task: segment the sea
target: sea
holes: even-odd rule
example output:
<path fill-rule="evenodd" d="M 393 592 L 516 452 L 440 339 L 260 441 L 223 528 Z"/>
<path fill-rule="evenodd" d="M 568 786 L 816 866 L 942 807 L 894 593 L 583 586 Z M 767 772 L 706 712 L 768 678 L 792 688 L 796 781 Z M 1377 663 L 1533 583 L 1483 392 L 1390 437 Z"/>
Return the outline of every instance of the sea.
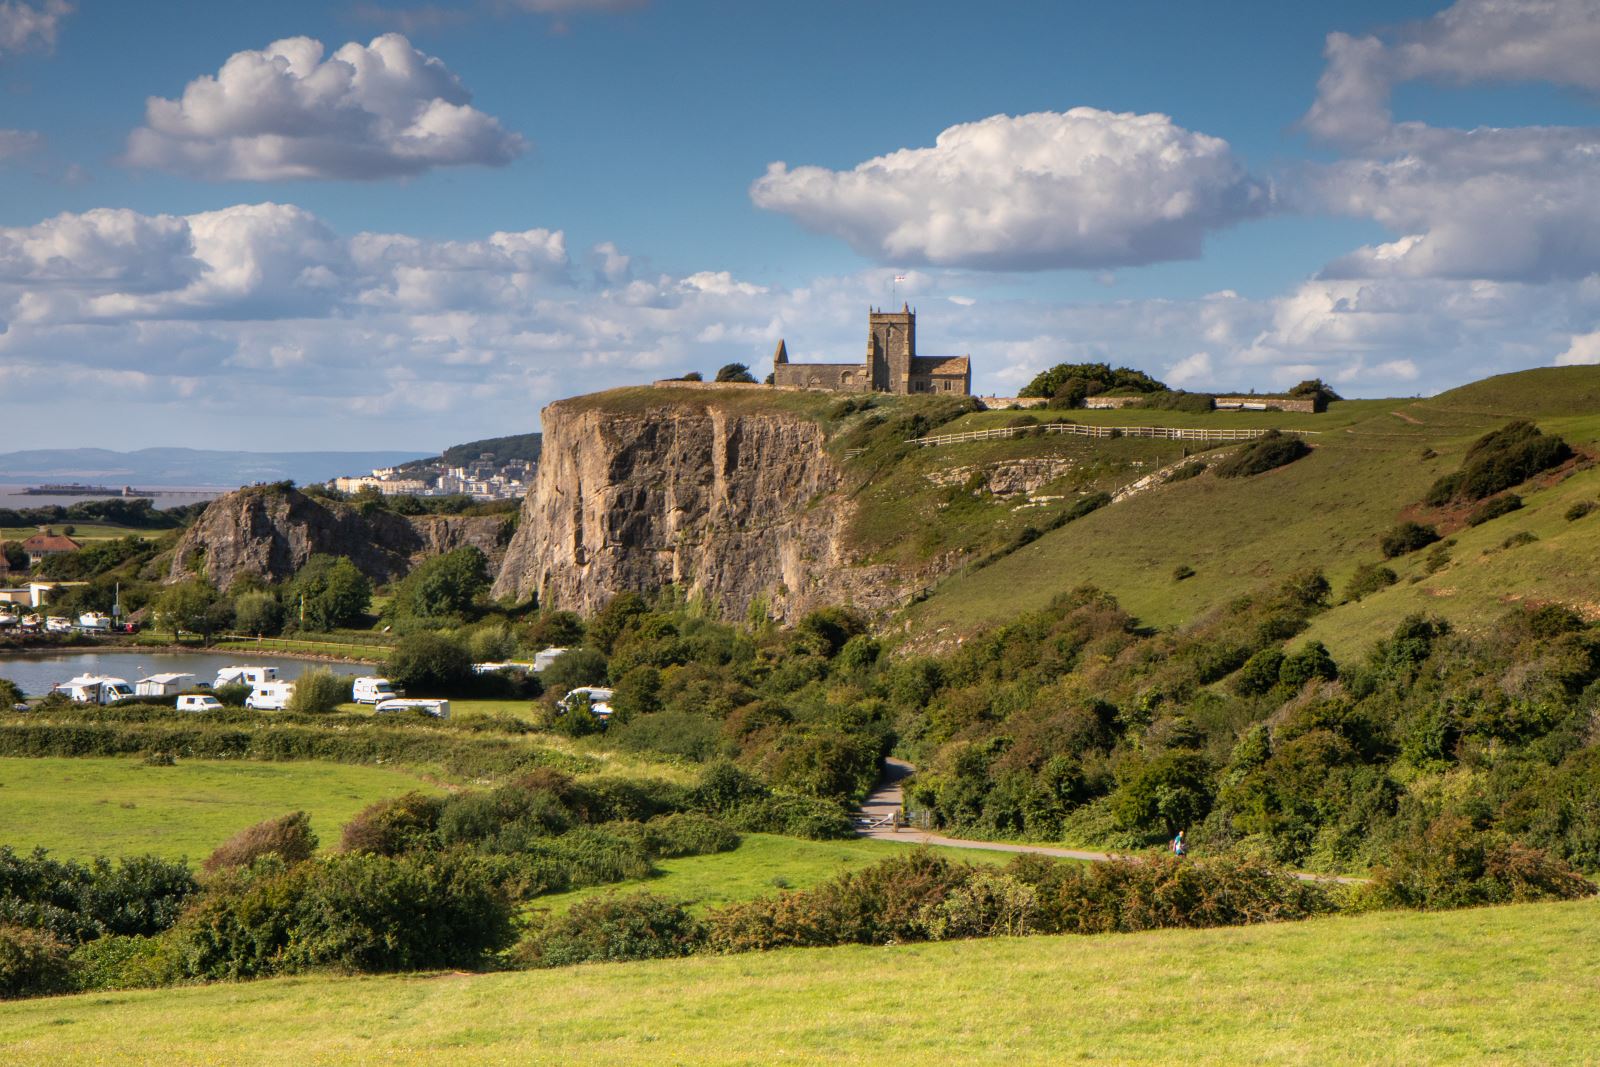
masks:
<path fill-rule="evenodd" d="M 26 484 L 0 484 L 0 509 L 23 509 L 54 505 L 67 506 L 87 500 L 121 498 L 121 486 L 109 486 L 115 491 L 107 494 L 91 496 L 62 496 L 25 493 Z M 157 509 L 180 507 L 202 501 L 214 499 L 238 487 L 198 486 L 167 487 L 135 486 L 136 490 L 147 489 L 151 492 L 139 492 L 139 496 L 151 499 Z M 106 484 L 99 482 L 87 482 L 92 485 Z"/>

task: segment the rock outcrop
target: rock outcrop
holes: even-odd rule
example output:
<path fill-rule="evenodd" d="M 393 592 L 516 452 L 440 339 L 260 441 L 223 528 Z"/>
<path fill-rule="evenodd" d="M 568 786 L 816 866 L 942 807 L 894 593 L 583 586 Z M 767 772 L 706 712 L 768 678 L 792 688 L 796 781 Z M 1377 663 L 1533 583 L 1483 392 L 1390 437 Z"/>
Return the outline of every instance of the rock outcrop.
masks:
<path fill-rule="evenodd" d="M 273 486 L 255 486 L 216 499 L 186 532 L 176 549 L 168 580 L 176 581 L 202 574 L 224 590 L 244 573 L 278 582 L 292 576 L 313 553 L 346 556 L 372 580 L 382 583 L 404 575 L 419 561 L 467 545 L 476 545 L 490 560 L 491 573 L 501 563 L 509 537 L 507 516 L 402 516 L 383 510 L 364 511 L 353 505 L 311 498 L 296 490 Z"/>
<path fill-rule="evenodd" d="M 792 619 L 818 605 L 848 603 L 873 613 L 902 604 L 914 585 L 892 567 L 859 565 L 845 539 L 850 505 L 839 496 L 840 472 L 825 448 L 825 431 L 815 421 L 790 411 L 668 397 L 655 403 L 608 408 L 601 398 L 582 398 L 554 403 L 543 410 L 543 449 L 539 471 L 492 592 L 521 599 L 535 593 L 545 605 L 592 613 L 621 590 L 646 591 L 673 584 L 712 604 L 726 617 L 743 617 L 755 602 L 775 618 Z"/>

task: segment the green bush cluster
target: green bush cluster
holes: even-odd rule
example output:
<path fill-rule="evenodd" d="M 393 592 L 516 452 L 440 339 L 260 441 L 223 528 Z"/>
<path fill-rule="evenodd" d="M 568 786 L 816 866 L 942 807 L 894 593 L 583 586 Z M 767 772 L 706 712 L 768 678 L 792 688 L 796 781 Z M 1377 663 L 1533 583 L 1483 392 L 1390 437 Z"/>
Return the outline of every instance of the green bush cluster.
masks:
<path fill-rule="evenodd" d="M 1390 559 L 1410 553 L 1439 541 L 1440 537 L 1435 527 L 1407 520 L 1387 531 L 1380 539 L 1379 547 L 1384 557 Z"/>
<path fill-rule="evenodd" d="M 1266 434 L 1251 441 L 1232 455 L 1217 462 L 1213 469 L 1218 477 L 1233 478 L 1257 475 L 1288 464 L 1310 453 L 1311 449 L 1300 437 L 1270 429 Z"/>
<path fill-rule="evenodd" d="M 1467 525 L 1475 527 L 1520 509 L 1524 506 L 1521 497 L 1513 492 L 1489 498 L 1468 514 L 1466 521 Z"/>
<path fill-rule="evenodd" d="M 1560 465 L 1572 456 L 1571 448 L 1559 437 L 1544 434 L 1528 420 L 1518 420 L 1480 437 L 1468 449 L 1461 468 L 1437 480 L 1427 491 L 1425 502 L 1432 506 L 1478 501 L 1517 485 L 1544 471 Z"/>

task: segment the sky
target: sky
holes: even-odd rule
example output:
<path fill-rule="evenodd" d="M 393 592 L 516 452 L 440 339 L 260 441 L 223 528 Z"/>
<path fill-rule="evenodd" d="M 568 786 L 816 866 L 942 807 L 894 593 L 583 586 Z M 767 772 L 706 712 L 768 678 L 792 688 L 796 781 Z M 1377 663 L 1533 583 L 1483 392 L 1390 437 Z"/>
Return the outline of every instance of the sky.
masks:
<path fill-rule="evenodd" d="M 796 362 L 860 359 L 868 305 L 912 304 L 925 355 L 972 354 L 975 392 L 1009 396 L 1055 362 L 1090 360 L 1140 368 L 1179 388 L 1269 390 L 1320 376 L 1346 396 L 1423 396 L 1501 371 L 1600 361 L 1600 0 L 1476 0 L 1339 4 L 891 0 L 463 0 L 459 2 L 0 0 L 0 450 L 69 446 L 420 450 L 537 428 L 540 407 L 564 396 L 744 362 L 763 376 L 780 337 Z"/>

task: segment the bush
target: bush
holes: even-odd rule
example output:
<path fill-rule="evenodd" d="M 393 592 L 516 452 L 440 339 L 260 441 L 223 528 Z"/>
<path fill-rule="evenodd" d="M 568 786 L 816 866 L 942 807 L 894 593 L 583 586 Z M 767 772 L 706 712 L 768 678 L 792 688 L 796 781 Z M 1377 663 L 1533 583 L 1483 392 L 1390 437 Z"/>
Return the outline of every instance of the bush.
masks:
<path fill-rule="evenodd" d="M 1520 531 L 1509 536 L 1503 540 L 1500 547 L 1504 549 L 1511 549 L 1533 543 L 1539 540 L 1538 536 L 1530 531 Z"/>
<path fill-rule="evenodd" d="M 388 657 L 385 674 L 397 686 L 417 695 L 448 695 L 468 684 L 472 677 L 472 662 L 468 651 L 459 641 L 441 634 L 423 631 L 403 636 Z"/>
<path fill-rule="evenodd" d="M 1471 512 L 1466 519 L 1467 525 L 1474 527 L 1515 511 L 1523 507 L 1523 499 L 1513 492 L 1487 500 Z"/>
<path fill-rule="evenodd" d="M 187 977 L 240 978 L 329 967 L 364 972 L 473 967 L 514 940 L 511 903 L 482 862 L 468 856 L 441 853 L 395 858 L 352 853 L 311 861 L 286 870 L 268 860 L 214 888 L 173 929 L 170 935 Z"/>
<path fill-rule="evenodd" d="M 299 714 L 313 714 L 330 712 L 351 699 L 352 685 L 350 677 L 335 674 L 328 668 L 313 668 L 303 673 L 295 682 L 287 707 L 288 712 Z"/>
<path fill-rule="evenodd" d="M 576 903 L 566 914 L 546 921 L 518 945 L 512 959 L 526 967 L 554 967 L 594 961 L 616 961 L 680 957 L 692 954 L 704 944 L 705 927 L 680 904 L 644 891 L 624 896 L 613 894 Z"/>
<path fill-rule="evenodd" d="M 1567 521 L 1575 521 L 1586 516 L 1595 510 L 1597 506 L 1594 501 L 1579 501 L 1570 506 L 1564 514 Z"/>
<path fill-rule="evenodd" d="M 115 934 L 154 935 L 172 924 L 198 886 L 186 865 L 149 856 L 124 858 L 115 864 L 101 857 L 88 864 L 53 860 L 42 848 L 22 855 L 0 845 L 0 923 L 12 923 L 40 929 L 69 944 Z"/>
<path fill-rule="evenodd" d="M 1174 570 L 1172 574 L 1173 580 L 1180 582 L 1194 576 L 1196 572 L 1192 566 L 1185 564 L 1180 564 Z"/>
<path fill-rule="evenodd" d="M 1292 690 L 1298 691 L 1313 679 L 1332 680 L 1338 678 L 1338 669 L 1327 649 L 1321 642 L 1311 641 L 1294 653 L 1285 657 L 1280 668 L 1279 683 Z"/>
<path fill-rule="evenodd" d="M 656 857 L 666 859 L 726 852 L 737 848 L 741 837 L 722 820 L 702 813 L 681 812 L 662 815 L 642 824 L 636 824 L 638 837 L 646 850 Z"/>
<path fill-rule="evenodd" d="M 545 691 L 559 699 L 575 688 L 607 684 L 608 676 L 606 655 L 593 648 L 581 647 L 570 650 L 556 659 L 540 675 Z"/>
<path fill-rule="evenodd" d="M 1239 671 L 1232 683 L 1233 691 L 1242 696 L 1257 696 L 1269 692 L 1279 683 L 1280 673 L 1285 657 L 1279 648 L 1273 646 L 1261 650 L 1250 657 Z"/>
<path fill-rule="evenodd" d="M 1189 480 L 1198 476 L 1208 469 L 1208 463 L 1196 459 L 1179 467 L 1166 476 L 1165 483 L 1170 484 Z"/>
<path fill-rule="evenodd" d="M 1387 566 L 1364 563 L 1358 566 L 1345 590 L 1344 598 L 1347 602 L 1360 600 L 1364 597 L 1396 583 L 1398 579 L 1396 572 Z"/>
<path fill-rule="evenodd" d="M 1385 558 L 1389 559 L 1404 555 L 1439 541 L 1440 537 L 1435 527 L 1408 521 L 1398 525 L 1383 535 L 1380 541 L 1380 548 Z"/>
<path fill-rule="evenodd" d="M 247 683 L 235 683 L 216 687 L 212 694 L 223 704 L 229 707 L 242 708 L 245 701 L 253 691 L 253 687 Z"/>
<path fill-rule="evenodd" d="M 715 382 L 746 383 L 753 384 L 757 381 L 750 373 L 748 367 L 741 363 L 730 363 L 720 368 L 715 375 Z"/>
<path fill-rule="evenodd" d="M 287 866 L 309 859 L 316 851 L 318 840 L 311 828 L 309 814 L 299 811 L 282 817 L 267 820 L 241 831 L 218 847 L 203 863 L 203 869 L 208 872 L 248 866 L 265 855 L 275 855 Z"/>
<path fill-rule="evenodd" d="M 264 636 L 274 636 L 281 632 L 285 621 L 285 610 L 275 595 L 264 591 L 252 591 L 240 595 L 235 601 L 235 627 L 239 632 Z"/>
<path fill-rule="evenodd" d="M 1469 448 L 1461 468 L 1437 480 L 1426 493 L 1425 500 L 1429 505 L 1440 506 L 1456 501 L 1469 502 L 1483 499 L 1528 480 L 1538 473 L 1560 465 L 1572 456 L 1571 448 L 1560 438 L 1545 435 L 1528 420 L 1518 420 L 1481 437 Z"/>
<path fill-rule="evenodd" d="M 1270 430 L 1266 434 L 1251 441 L 1233 455 L 1218 462 L 1213 469 L 1218 477 L 1231 478 L 1253 476 L 1288 464 L 1309 454 L 1311 450 L 1299 436 L 1284 434 L 1276 430 Z"/>
<path fill-rule="evenodd" d="M 411 791 L 399 797 L 374 803 L 357 814 L 342 830 L 340 851 L 390 856 L 437 846 L 437 830 L 444 799 Z"/>
<path fill-rule="evenodd" d="M 1420 832 L 1395 844 L 1389 865 L 1376 867 L 1369 890 L 1370 898 L 1380 905 L 1434 910 L 1490 904 L 1588 897 L 1600 891 L 1567 863 L 1494 832 L 1478 830 L 1464 817 L 1446 815 L 1435 818 Z"/>
<path fill-rule="evenodd" d="M 0 924 L 0 999 L 46 995 L 68 990 L 71 986 L 71 972 L 68 945 L 47 932 L 9 924 Z"/>
<path fill-rule="evenodd" d="M 1204 758 L 1196 753 L 1179 750 L 1163 753 L 1134 771 L 1111 797 L 1111 810 L 1120 828 L 1153 836 L 1166 836 L 1200 822 L 1211 806 L 1211 791 L 1208 781 L 1209 769 Z"/>

